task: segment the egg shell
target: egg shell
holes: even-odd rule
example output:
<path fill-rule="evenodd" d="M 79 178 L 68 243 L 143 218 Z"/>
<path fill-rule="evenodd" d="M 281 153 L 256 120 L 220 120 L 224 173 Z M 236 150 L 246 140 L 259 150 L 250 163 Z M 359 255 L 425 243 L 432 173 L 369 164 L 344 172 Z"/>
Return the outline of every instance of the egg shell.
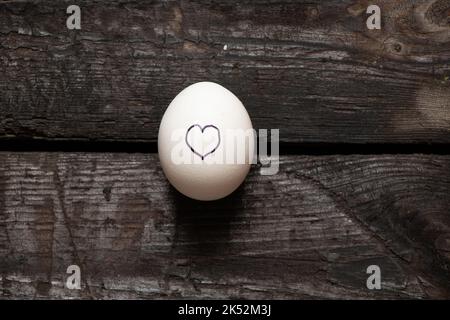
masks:
<path fill-rule="evenodd" d="M 207 201 L 220 199 L 230 194 L 239 187 L 247 175 L 250 169 L 255 145 L 253 127 L 249 116 L 243 104 L 233 93 L 220 85 L 210 82 L 200 82 L 187 87 L 177 95 L 167 108 L 161 122 L 158 137 L 158 152 L 162 168 L 168 180 L 179 192 L 193 199 Z M 247 140 L 233 140 L 230 134 L 236 132 L 247 132 Z M 245 153 L 245 163 L 235 161 L 231 162 L 227 160 L 227 156 L 238 158 L 239 151 Z M 184 159 L 188 157 L 191 161 L 181 161 L 177 157 L 183 153 Z M 235 141 L 237 145 L 233 145 L 232 141 Z"/>

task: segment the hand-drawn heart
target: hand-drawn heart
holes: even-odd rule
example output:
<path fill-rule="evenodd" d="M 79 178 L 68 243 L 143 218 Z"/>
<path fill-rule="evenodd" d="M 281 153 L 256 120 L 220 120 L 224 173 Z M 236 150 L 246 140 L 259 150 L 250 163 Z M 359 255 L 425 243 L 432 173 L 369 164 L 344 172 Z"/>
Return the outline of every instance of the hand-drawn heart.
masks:
<path fill-rule="evenodd" d="M 194 124 L 188 128 L 185 138 L 186 143 L 193 153 L 200 157 L 203 161 L 206 156 L 211 154 L 216 151 L 219 146 L 221 141 L 220 136 L 220 132 L 218 128 L 213 125 L 207 125 L 203 127 L 197 124 Z M 207 138 L 213 141 L 210 141 L 205 150 L 205 143 L 208 143 Z"/>

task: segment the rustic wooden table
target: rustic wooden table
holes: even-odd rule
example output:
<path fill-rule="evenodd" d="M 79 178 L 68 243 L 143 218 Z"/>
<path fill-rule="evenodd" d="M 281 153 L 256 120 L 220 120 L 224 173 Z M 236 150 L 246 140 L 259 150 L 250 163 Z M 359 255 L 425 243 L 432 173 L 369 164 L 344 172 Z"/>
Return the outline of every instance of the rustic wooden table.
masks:
<path fill-rule="evenodd" d="M 245 1 L 234 3 L 212 0 L 178 1 L 76 1 L 82 11 L 82 30 L 66 29 L 68 1 L 0 1 L 0 240 L 0 293 L 2 298 L 298 298 L 450 298 L 450 0 L 353 0 Z M 281 152 L 280 172 L 274 176 L 262 176 L 256 165 L 243 186 L 229 198 L 211 203 L 193 202 L 174 191 L 163 176 L 155 150 L 159 122 L 168 103 L 185 86 L 201 80 L 216 81 L 233 91 L 245 104 L 256 128 L 280 128 Z M 67 266 L 74 264 L 81 266 L 82 290 L 70 290 L 65 287 Z M 382 11 L 382 30 L 367 30 L 367 5 L 378 4 Z M 366 267 L 375 264 L 382 269 L 382 290 L 368 290 Z"/>

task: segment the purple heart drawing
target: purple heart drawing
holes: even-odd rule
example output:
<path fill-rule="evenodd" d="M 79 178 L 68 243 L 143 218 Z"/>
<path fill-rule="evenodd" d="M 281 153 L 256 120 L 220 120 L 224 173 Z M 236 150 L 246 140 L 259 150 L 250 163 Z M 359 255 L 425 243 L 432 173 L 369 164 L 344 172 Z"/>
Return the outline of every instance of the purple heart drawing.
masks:
<path fill-rule="evenodd" d="M 186 133 L 185 140 L 187 145 L 191 150 L 192 152 L 198 156 L 203 160 L 207 156 L 215 152 L 219 146 L 221 141 L 220 136 L 220 131 L 216 126 L 212 125 L 207 125 L 203 127 L 197 124 L 193 124 L 195 125 L 190 126 L 187 131 Z M 204 151 L 196 150 L 195 148 L 189 141 L 189 136 L 196 128 L 200 129 L 200 130 L 202 134 L 203 135 L 207 129 L 212 130 L 214 130 L 217 134 L 217 140 L 216 144 L 212 149 L 207 151 L 208 152 L 201 153 Z"/>

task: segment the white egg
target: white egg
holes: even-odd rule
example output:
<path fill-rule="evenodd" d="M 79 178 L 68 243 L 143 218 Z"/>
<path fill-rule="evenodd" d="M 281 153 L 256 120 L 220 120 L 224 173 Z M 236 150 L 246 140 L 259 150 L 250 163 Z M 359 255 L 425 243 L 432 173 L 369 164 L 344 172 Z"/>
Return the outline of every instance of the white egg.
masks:
<path fill-rule="evenodd" d="M 225 197 L 237 189 L 244 180 L 254 159 L 255 135 L 249 115 L 240 100 L 231 92 L 218 84 L 210 82 L 199 82 L 188 87 L 178 94 L 167 108 L 160 125 L 158 139 L 158 151 L 162 168 L 170 183 L 181 193 L 191 198 L 204 201 L 215 200 Z"/>

